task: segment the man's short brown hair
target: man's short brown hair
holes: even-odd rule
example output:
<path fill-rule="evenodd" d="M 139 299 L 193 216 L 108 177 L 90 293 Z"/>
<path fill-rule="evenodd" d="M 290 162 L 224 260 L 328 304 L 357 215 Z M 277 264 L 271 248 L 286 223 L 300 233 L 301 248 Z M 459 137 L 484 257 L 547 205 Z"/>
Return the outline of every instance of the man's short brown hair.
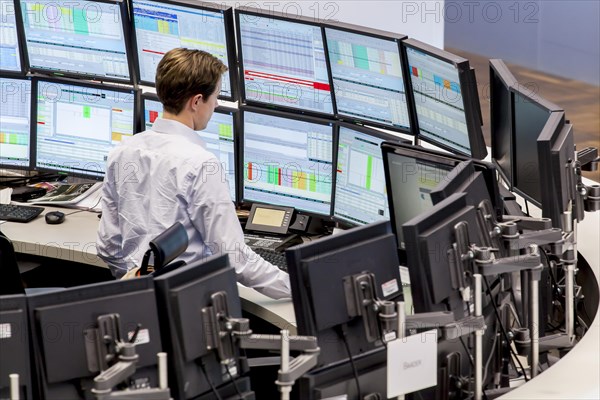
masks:
<path fill-rule="evenodd" d="M 219 59 L 204 51 L 184 48 L 176 48 L 167 52 L 158 64 L 156 75 L 156 92 L 165 110 L 176 115 L 182 111 L 187 100 L 194 95 L 202 94 L 204 102 L 215 91 L 220 77 L 228 69 Z"/>

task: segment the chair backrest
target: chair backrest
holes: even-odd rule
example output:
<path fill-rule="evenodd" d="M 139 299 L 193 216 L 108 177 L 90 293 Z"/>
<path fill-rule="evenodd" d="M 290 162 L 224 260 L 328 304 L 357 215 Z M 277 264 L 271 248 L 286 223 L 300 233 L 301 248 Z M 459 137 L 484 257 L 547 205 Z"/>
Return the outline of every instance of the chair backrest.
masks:
<path fill-rule="evenodd" d="M 23 294 L 25 293 L 15 253 L 13 243 L 0 231 L 0 295 Z"/>
<path fill-rule="evenodd" d="M 148 268 L 149 257 L 151 253 L 154 255 L 154 271 L 156 272 L 165 267 L 187 249 L 189 243 L 187 233 L 184 227 L 181 223 L 177 222 L 170 227 L 154 239 L 149 244 L 150 250 L 148 250 L 144 256 L 140 270 L 140 275 L 145 275 L 149 273 Z M 177 267 L 184 264 L 182 261 L 174 263 Z"/>

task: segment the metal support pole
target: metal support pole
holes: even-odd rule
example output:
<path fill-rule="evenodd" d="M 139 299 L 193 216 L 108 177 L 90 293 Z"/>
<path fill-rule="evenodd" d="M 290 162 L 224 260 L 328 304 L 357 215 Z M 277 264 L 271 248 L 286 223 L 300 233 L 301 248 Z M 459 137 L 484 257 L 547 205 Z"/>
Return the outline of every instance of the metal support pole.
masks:
<path fill-rule="evenodd" d="M 283 374 L 289 372 L 290 357 L 289 352 L 289 340 L 288 342 L 289 330 L 281 330 L 281 362 L 280 369 Z M 281 400 L 289 400 L 290 398 L 291 386 L 285 385 L 280 385 L 279 388 L 281 395 Z"/>
<path fill-rule="evenodd" d="M 479 329 L 474 332 L 475 336 L 475 383 L 474 396 L 475 400 L 481 400 L 483 392 L 483 359 L 482 348 L 484 329 Z M 475 316 L 477 317 L 482 316 L 482 276 L 479 274 L 473 274 L 475 288 L 474 293 Z"/>
<path fill-rule="evenodd" d="M 529 328 L 531 336 L 531 357 L 530 362 L 531 378 L 538 376 L 539 354 L 539 296 L 539 281 L 530 275 L 530 297 L 529 301 L 530 305 L 530 311 Z"/>
<path fill-rule="evenodd" d="M 15 374 L 9 374 L 10 386 L 10 400 L 19 400 L 20 398 L 19 378 L 19 374 L 13 373 Z"/>
<path fill-rule="evenodd" d="M 402 300 L 396 303 L 398 319 L 397 336 L 397 340 L 400 340 L 406 337 L 406 319 L 405 304 Z M 404 400 L 406 396 L 401 395 L 396 398 L 396 400 Z"/>
<path fill-rule="evenodd" d="M 164 390 L 168 388 L 168 383 L 167 360 L 167 352 L 161 352 L 157 353 L 158 365 L 159 388 Z"/>

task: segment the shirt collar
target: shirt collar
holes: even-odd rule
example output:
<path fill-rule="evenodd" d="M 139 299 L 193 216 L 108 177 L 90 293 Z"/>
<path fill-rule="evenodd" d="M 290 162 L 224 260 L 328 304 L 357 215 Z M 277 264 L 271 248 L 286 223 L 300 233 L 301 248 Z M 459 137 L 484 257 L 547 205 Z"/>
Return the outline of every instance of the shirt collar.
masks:
<path fill-rule="evenodd" d="M 165 134 L 176 135 L 184 137 L 192 142 L 200 145 L 206 149 L 206 143 L 202 140 L 197 132 L 182 123 L 178 121 L 168 119 L 158 118 L 154 121 L 151 130 L 161 134 Z"/>

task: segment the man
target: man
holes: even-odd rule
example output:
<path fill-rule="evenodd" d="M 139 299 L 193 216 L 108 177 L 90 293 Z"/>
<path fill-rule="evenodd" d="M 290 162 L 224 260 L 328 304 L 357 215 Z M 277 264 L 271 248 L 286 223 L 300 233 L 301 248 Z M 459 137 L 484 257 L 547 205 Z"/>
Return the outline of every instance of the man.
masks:
<path fill-rule="evenodd" d="M 221 88 L 221 76 L 228 69 L 220 60 L 203 51 L 178 48 L 167 52 L 157 67 L 156 80 L 157 94 L 164 107 L 163 117 L 156 120 L 151 129 L 134 136 L 114 149 L 109 155 L 102 193 L 102 214 L 97 243 L 98 255 L 109 264 L 114 275 L 119 278 L 140 264 L 149 242 L 177 221 L 183 224 L 188 234 L 189 246 L 179 258 L 189 264 L 210 255 L 227 253 L 241 283 L 273 298 L 290 297 L 289 276 L 258 256 L 247 247 L 231 200 L 222 165 L 214 155 L 207 151 L 206 146 L 195 131 L 205 129 L 217 105 L 217 98 Z"/>

